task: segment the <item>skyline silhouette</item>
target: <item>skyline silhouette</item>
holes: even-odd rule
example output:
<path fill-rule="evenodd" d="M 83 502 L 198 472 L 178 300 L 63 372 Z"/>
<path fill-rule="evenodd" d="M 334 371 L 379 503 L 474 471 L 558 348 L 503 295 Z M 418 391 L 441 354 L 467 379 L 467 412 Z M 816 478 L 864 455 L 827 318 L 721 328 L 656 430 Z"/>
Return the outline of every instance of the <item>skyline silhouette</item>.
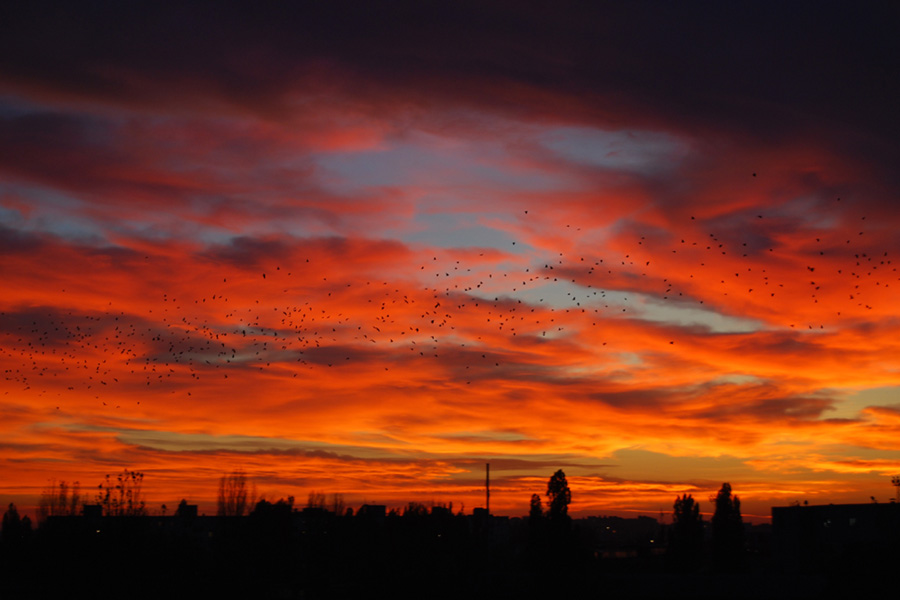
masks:
<path fill-rule="evenodd" d="M 336 501 L 327 507 L 324 494 L 312 493 L 302 509 L 293 497 L 258 501 L 243 515 L 223 503 L 217 516 L 198 515 L 198 507 L 182 500 L 173 514 L 149 514 L 141 507 L 122 512 L 121 505 L 85 504 L 80 514 L 45 515 L 36 528 L 10 504 L 4 515 L 0 541 L 0 576 L 6 593 L 15 595 L 51 594 L 87 584 L 102 573 L 104 584 L 118 588 L 141 583 L 131 592 L 134 597 L 194 597 L 198 594 L 252 594 L 256 597 L 353 597 L 372 591 L 391 597 L 482 597 L 504 592 L 519 597 L 545 597 L 561 585 L 580 594 L 648 598 L 719 598 L 726 587 L 737 598 L 815 598 L 877 591 L 883 572 L 896 562 L 900 548 L 900 503 L 775 507 L 772 524 L 754 525 L 742 522 L 739 499 L 725 482 L 715 497 L 715 514 L 707 521 L 697 514 L 697 503 L 687 494 L 674 499 L 671 525 L 646 516 L 627 518 L 610 516 L 570 519 L 564 508 L 578 493 L 568 488 L 563 470 L 557 470 L 547 481 L 548 510 L 544 513 L 533 494 L 528 517 L 498 517 L 479 507 L 466 514 L 447 505 L 410 502 L 399 511 L 380 505 L 363 505 L 355 511 Z M 117 477 L 127 498 L 140 480 L 132 471 Z M 224 489 L 243 489 L 240 477 L 223 476 Z"/>

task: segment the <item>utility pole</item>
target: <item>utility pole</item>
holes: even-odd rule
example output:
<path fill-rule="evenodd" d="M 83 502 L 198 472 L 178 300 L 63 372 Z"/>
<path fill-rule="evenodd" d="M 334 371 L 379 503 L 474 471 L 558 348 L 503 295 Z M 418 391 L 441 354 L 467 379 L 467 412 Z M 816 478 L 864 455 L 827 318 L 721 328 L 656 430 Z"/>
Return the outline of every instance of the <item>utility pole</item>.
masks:
<path fill-rule="evenodd" d="M 486 462 L 486 511 L 488 516 L 490 516 L 490 464 Z"/>

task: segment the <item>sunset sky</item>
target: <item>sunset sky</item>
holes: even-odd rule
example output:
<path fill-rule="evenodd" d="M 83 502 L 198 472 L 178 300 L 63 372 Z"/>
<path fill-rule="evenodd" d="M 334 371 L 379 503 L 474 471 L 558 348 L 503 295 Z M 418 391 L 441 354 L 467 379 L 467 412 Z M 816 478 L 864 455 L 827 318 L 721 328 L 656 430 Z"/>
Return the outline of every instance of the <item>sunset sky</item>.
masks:
<path fill-rule="evenodd" d="M 266 10 L 213 2 L 178 8 L 142 2 L 6 3 L 0 14 L 0 500 L 30 513 L 51 481 L 79 482 L 89 501 L 105 475 L 138 470 L 151 511 L 186 498 L 211 515 L 220 476 L 242 469 L 266 499 L 339 491 L 348 505 L 451 502 L 467 511 L 484 504 L 484 464 L 491 463 L 493 513 L 521 516 L 557 468 L 568 475 L 575 514 L 670 515 L 676 494 L 690 493 L 711 513 L 710 495 L 728 480 L 751 521 L 766 519 L 772 505 L 889 501 L 900 464 L 900 51 L 891 4 L 611 2 L 597 6 L 466 1 L 441 3 L 271 3 Z"/>

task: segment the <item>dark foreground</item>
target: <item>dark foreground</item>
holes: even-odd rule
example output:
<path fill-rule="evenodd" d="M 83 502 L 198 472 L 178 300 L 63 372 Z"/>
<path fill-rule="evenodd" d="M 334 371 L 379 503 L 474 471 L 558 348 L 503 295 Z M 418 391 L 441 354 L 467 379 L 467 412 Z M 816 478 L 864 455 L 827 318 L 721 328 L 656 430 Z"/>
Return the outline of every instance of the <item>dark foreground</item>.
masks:
<path fill-rule="evenodd" d="M 82 517 L 52 518 L 30 534 L 3 540 L 0 567 L 0 598 L 55 597 L 78 594 L 139 598 L 484 598 L 815 598 L 864 595 L 878 590 L 898 558 L 892 553 L 860 551 L 850 556 L 776 556 L 758 547 L 725 565 L 705 552 L 675 559 L 661 546 L 622 544 L 619 552 L 608 552 L 609 542 L 578 521 L 561 528 L 514 519 L 477 518 L 448 514 L 376 518 L 338 518 L 326 513 L 286 513 L 237 518 L 117 517 L 90 520 Z"/>

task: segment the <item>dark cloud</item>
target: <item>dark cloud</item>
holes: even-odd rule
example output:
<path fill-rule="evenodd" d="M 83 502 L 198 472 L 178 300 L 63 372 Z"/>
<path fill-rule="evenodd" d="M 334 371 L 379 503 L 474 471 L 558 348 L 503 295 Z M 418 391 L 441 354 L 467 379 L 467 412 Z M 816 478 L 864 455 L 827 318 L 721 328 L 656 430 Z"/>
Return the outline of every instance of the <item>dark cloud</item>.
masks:
<path fill-rule="evenodd" d="M 336 278 L 349 266 L 358 269 L 368 264 L 375 270 L 381 260 L 387 262 L 408 257 L 410 252 L 403 243 L 392 240 L 376 240 L 354 239 L 339 236 L 298 238 L 288 236 L 274 237 L 235 236 L 226 243 L 212 245 L 197 254 L 202 261 L 230 265 L 247 270 L 259 270 L 260 275 L 282 265 L 293 265 L 293 271 L 309 268 L 319 271 L 326 265 L 332 266 L 332 275 Z"/>
<path fill-rule="evenodd" d="M 164 207 L 194 220 L 283 218 L 308 219 L 333 227 L 347 226 L 347 211 L 337 208 L 345 199 L 329 196 L 310 183 L 309 165 L 289 176 L 266 164 L 275 139 L 226 139 L 213 132 L 216 144 L 201 149 L 216 168 L 174 174 L 164 160 L 172 146 L 148 133 L 159 123 L 126 124 L 122 117 L 133 109 L 177 119 L 200 119 L 227 113 L 316 129 L 313 123 L 349 112 L 387 121 L 394 133 L 410 124 L 485 129 L 483 119 L 467 124 L 467 109 L 545 122 L 582 124 L 614 129 L 651 128 L 704 142 L 697 160 L 678 169 L 677 178 L 643 175 L 618 184 L 652 197 L 669 212 L 703 201 L 718 204 L 722 194 L 696 198 L 722 155 L 748 161 L 748 174 L 771 148 L 823 147 L 865 172 L 855 174 L 859 199 L 880 213 L 890 212 L 900 153 L 895 141 L 900 133 L 899 43 L 891 25 L 899 12 L 886 4 L 853 7 L 766 3 L 693 3 L 687 6 L 635 1 L 623 5 L 571 3 L 542 8 L 509 2 L 465 2 L 438 4 L 399 2 L 385 5 L 339 2 L 290 4 L 264 10 L 229 3 L 153 4 L 29 2 L 4 7 L 0 27 L 0 93 L 40 100 L 55 108 L 0 116 L 0 166 L 7 174 L 116 203 Z M 811 193 L 830 200 L 850 190 L 825 164 L 817 170 L 799 169 L 804 180 L 765 194 L 773 204 Z M 281 200 L 249 206 L 244 200 L 249 182 L 265 183 Z M 205 123 L 206 133 L 179 147 L 174 156 L 183 164 L 197 163 L 192 149 L 217 126 Z M 230 178 L 236 156 L 261 156 L 258 167 Z M 184 131 L 200 125 L 183 121 L 175 128 Z M 327 127 L 340 130 L 340 117 Z M 367 202 L 353 203 L 356 213 Z"/>
<path fill-rule="evenodd" d="M 606 404 L 622 411 L 629 412 L 643 413 L 660 410 L 665 406 L 674 402 L 676 397 L 671 389 L 654 389 L 646 387 L 633 386 L 626 389 L 619 389 L 614 385 L 610 385 L 610 389 L 589 394 L 590 399 Z"/>
<path fill-rule="evenodd" d="M 334 344 L 318 347 L 308 347 L 303 350 L 294 351 L 298 356 L 297 360 L 305 363 L 330 367 L 350 367 L 354 372 L 358 369 L 360 362 L 364 364 L 387 362 L 393 359 L 395 354 L 387 350 L 371 350 L 355 346 L 333 343 Z"/>
<path fill-rule="evenodd" d="M 0 118 L 0 169 L 7 174 L 34 180 L 48 180 L 64 187 L 88 189 L 98 185 L 95 168 L 99 164 L 116 164 L 116 154 L 110 146 L 110 126 L 105 120 L 86 116 L 77 116 L 60 112 L 37 111 Z"/>
<path fill-rule="evenodd" d="M 266 10 L 228 3 L 196 3 L 178 6 L 148 3 L 16 3 L 3 9 L 0 70 L 11 88 L 135 105 L 187 102 L 248 106 L 262 112 L 284 110 L 289 95 L 316 78 L 337 89 L 351 81 L 372 101 L 384 102 L 398 87 L 411 103 L 451 102 L 565 118 L 590 119 L 609 125 L 632 126 L 654 122 L 680 123 L 679 128 L 734 128 L 753 136 L 781 137 L 786 130 L 815 130 L 820 120 L 832 120 L 886 140 L 900 133 L 900 119 L 894 109 L 900 96 L 897 79 L 898 41 L 893 27 L 898 11 L 888 3 L 846 7 L 838 4 L 728 3 L 673 4 L 653 2 L 613 4 L 562 3 L 543 7 L 510 2 L 434 4 L 401 2 L 388 5 L 339 2 L 289 4 Z"/>
<path fill-rule="evenodd" d="M 202 252 L 199 258 L 216 263 L 224 263 L 244 269 L 259 269 L 266 265 L 278 264 L 287 260 L 291 253 L 291 247 L 287 240 L 274 238 L 263 239 L 246 236 L 238 236 L 233 238 L 226 244 L 218 244 Z"/>
<path fill-rule="evenodd" d="M 22 254 L 39 251 L 45 243 L 45 238 L 38 234 L 17 229 L 10 228 L 0 224 L 0 254 Z"/>
<path fill-rule="evenodd" d="M 764 397 L 751 402 L 740 400 L 732 404 L 727 397 L 713 409 L 698 413 L 698 417 L 711 420 L 742 419 L 752 418 L 769 423 L 786 420 L 817 420 L 827 411 L 833 409 L 834 400 L 822 398 L 800 397 Z"/>
<path fill-rule="evenodd" d="M 16 311 L 5 311 L 0 314 L 0 333 L 10 336 L 16 336 L 42 346 L 54 346 L 66 344 L 68 340 L 73 340 L 82 336 L 80 329 L 81 324 L 86 325 L 94 320 L 95 316 L 81 314 L 74 317 L 71 310 L 64 311 L 56 307 L 29 307 Z"/>

